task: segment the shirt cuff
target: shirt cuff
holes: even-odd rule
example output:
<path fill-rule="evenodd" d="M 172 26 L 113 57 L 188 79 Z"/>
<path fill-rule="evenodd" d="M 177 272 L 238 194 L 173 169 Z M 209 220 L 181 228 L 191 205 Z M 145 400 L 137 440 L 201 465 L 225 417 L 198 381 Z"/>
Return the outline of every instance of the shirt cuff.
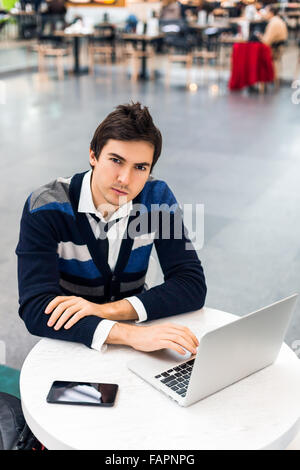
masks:
<path fill-rule="evenodd" d="M 91 348 L 99 351 L 103 352 L 107 349 L 107 345 L 103 343 L 106 341 L 112 327 L 116 322 L 114 321 L 103 319 L 99 324 L 96 329 L 94 333 L 93 339 L 91 344 Z"/>
<path fill-rule="evenodd" d="M 147 320 L 147 313 L 145 308 L 141 300 L 135 296 L 131 296 L 133 297 L 125 298 L 125 299 L 130 302 L 133 307 L 135 310 L 138 316 L 138 320 L 136 320 L 136 323 L 139 323 Z"/>

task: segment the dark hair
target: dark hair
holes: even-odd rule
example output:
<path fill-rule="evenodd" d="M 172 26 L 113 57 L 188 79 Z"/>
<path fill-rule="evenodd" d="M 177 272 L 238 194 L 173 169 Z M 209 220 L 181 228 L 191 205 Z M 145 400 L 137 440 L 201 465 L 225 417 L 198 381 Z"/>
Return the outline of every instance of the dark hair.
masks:
<path fill-rule="evenodd" d="M 162 145 L 162 137 L 160 131 L 154 124 L 151 116 L 146 106 L 142 107 L 139 102 L 133 103 L 130 104 L 120 105 L 103 120 L 97 128 L 90 144 L 90 147 L 94 154 L 97 160 L 103 148 L 110 138 L 111 139 L 122 141 L 145 141 L 151 143 L 154 147 L 154 151 L 153 160 L 151 168 L 152 169 L 160 156 Z"/>
<path fill-rule="evenodd" d="M 270 6 L 269 8 L 269 12 L 270 12 L 275 16 L 279 14 L 279 8 L 278 8 L 274 6 Z"/>

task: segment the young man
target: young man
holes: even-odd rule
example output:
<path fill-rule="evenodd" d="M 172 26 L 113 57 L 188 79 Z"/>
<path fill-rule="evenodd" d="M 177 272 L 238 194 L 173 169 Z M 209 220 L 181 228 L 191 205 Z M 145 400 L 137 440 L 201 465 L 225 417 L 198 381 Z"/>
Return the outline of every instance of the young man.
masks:
<path fill-rule="evenodd" d="M 150 173 L 160 156 L 162 141 L 160 132 L 154 125 L 148 109 L 137 103 L 129 105 L 120 105 L 97 127 L 90 146 L 90 164 L 93 170 L 67 178 L 60 178 L 34 191 L 26 201 L 22 217 L 19 242 L 17 246 L 20 314 L 30 332 L 36 335 L 82 343 L 99 351 L 104 344 L 126 344 L 138 350 L 147 351 L 169 348 L 183 354 L 187 351 L 195 354 L 198 340 L 188 328 L 171 323 L 148 326 L 139 326 L 121 322 L 125 320 L 146 321 L 196 310 L 203 307 L 206 294 L 205 280 L 201 264 L 185 233 L 180 210 L 174 196 L 165 182 L 150 177 Z M 164 284 L 145 290 L 145 278 L 153 243 L 156 249 L 164 277 Z"/>

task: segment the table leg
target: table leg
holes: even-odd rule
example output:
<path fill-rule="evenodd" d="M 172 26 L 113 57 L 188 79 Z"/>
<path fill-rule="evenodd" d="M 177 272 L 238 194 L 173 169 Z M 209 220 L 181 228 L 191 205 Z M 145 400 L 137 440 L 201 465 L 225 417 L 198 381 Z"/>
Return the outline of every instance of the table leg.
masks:
<path fill-rule="evenodd" d="M 83 74 L 88 73 L 88 67 L 83 67 L 85 68 L 80 67 L 80 41 L 81 37 L 79 36 L 74 36 L 73 49 L 74 63 L 74 67 L 73 71 L 74 75 L 79 75 Z"/>
<path fill-rule="evenodd" d="M 148 78 L 147 69 L 147 59 L 146 55 L 144 54 L 142 58 L 141 68 L 140 77 L 141 79 L 145 80 Z M 146 41 L 142 41 L 142 50 L 145 54 L 146 50 L 147 46 Z"/>
<path fill-rule="evenodd" d="M 80 50 L 80 38 L 75 36 L 74 39 L 73 49 L 74 59 L 74 69 L 73 71 L 75 75 L 78 75 L 80 72 L 79 56 Z"/>

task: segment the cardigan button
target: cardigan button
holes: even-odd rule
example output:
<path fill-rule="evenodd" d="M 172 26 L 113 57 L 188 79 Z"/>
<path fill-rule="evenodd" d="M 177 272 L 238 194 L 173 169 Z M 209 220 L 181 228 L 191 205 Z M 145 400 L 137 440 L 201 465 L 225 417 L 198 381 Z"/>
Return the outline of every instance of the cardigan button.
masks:
<path fill-rule="evenodd" d="M 116 281 L 117 277 L 115 275 L 113 276 L 112 277 L 112 281 Z"/>
<path fill-rule="evenodd" d="M 109 300 L 114 301 L 116 297 L 115 296 L 111 296 L 111 299 Z"/>

